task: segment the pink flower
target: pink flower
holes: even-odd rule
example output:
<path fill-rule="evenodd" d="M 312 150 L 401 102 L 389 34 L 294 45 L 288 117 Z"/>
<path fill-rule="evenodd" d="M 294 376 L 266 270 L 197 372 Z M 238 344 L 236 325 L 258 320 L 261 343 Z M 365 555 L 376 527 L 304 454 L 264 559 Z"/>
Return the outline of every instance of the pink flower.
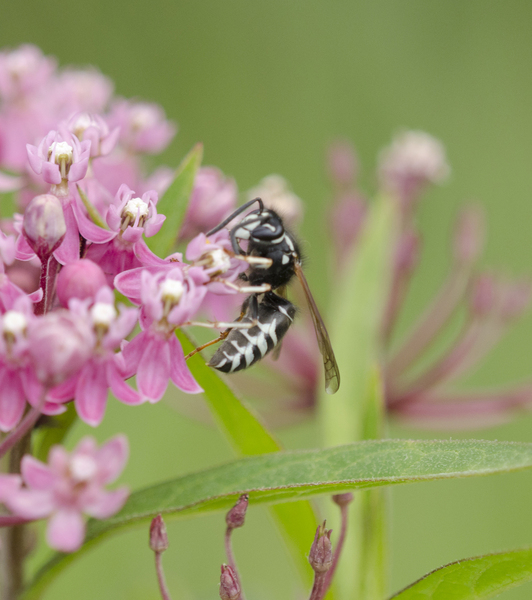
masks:
<path fill-rule="evenodd" d="M 234 180 L 226 178 L 220 170 L 214 167 L 202 167 L 197 173 L 184 221 L 179 236 L 181 240 L 188 240 L 202 232 L 206 232 L 217 225 L 235 209 L 237 202 L 238 190 Z"/>
<path fill-rule="evenodd" d="M 32 361 L 29 353 L 28 330 L 36 319 L 33 314 L 32 303 L 26 295 L 20 295 L 12 304 L 9 310 L 0 315 L 0 431 L 7 432 L 14 428 L 20 420 L 26 407 L 26 398 L 33 404 L 37 404 L 41 395 L 41 386 L 37 379 Z"/>
<path fill-rule="evenodd" d="M 101 266 L 111 285 L 115 275 L 129 269 L 138 267 L 142 264 L 136 256 L 137 246 L 142 246 L 143 251 L 148 251 L 142 238 L 143 233 L 149 237 L 157 233 L 165 220 L 165 216 L 157 214 L 156 205 L 158 200 L 157 193 L 152 190 L 143 194 L 141 198 L 135 196 L 135 192 L 123 183 L 118 192 L 113 202 L 109 207 L 106 218 L 110 230 L 104 230 L 93 225 L 109 239 L 104 243 L 94 243 L 89 249 L 87 257 Z"/>
<path fill-rule="evenodd" d="M 77 412 L 81 419 L 94 427 L 100 424 L 105 412 L 109 389 L 111 389 L 115 397 L 126 404 L 133 405 L 142 403 L 142 397 L 124 382 L 125 362 L 123 356 L 115 352 L 126 336 L 130 334 L 137 321 L 139 309 L 123 307 L 118 314 L 115 308 L 113 292 L 108 287 L 102 287 L 96 295 L 95 301 L 89 309 L 89 301 L 71 300 L 69 306 L 78 321 L 85 323 L 91 332 L 87 350 L 89 354 L 88 358 L 72 377 L 50 391 L 47 398 L 50 402 L 62 403 L 74 399 Z"/>
<path fill-rule="evenodd" d="M 96 114 L 92 114 L 85 112 L 74 114 L 68 122 L 68 130 L 72 132 L 81 141 L 90 141 L 90 156 L 94 158 L 108 155 L 113 149 L 117 142 L 119 134 L 119 128 L 117 127 L 110 131 L 109 127 L 102 117 Z"/>
<path fill-rule="evenodd" d="M 88 298 L 94 300 L 98 291 L 106 285 L 105 275 L 100 267 L 95 263 L 87 259 L 81 259 L 64 266 L 61 270 L 58 276 L 56 290 L 57 296 L 62 306 L 66 308 L 70 300 L 74 298 L 83 300 Z"/>
<path fill-rule="evenodd" d="M 90 140 L 80 142 L 74 134 L 65 131 L 61 133 L 51 130 L 37 147 L 27 143 L 28 160 L 33 171 L 41 176 L 46 183 L 58 185 L 65 180 L 75 182 L 84 178 L 87 171 L 90 154 L 91 144 Z"/>
<path fill-rule="evenodd" d="M 73 552 L 80 548 L 85 538 L 85 522 L 83 514 L 99 519 L 106 519 L 120 510 L 128 497 L 129 491 L 125 486 L 112 491 L 106 491 L 105 486 L 115 481 L 123 470 L 128 458 L 128 445 L 126 436 L 118 435 L 99 448 L 92 437 L 84 437 L 69 455 L 61 445 L 52 446 L 49 456 L 49 463 L 45 464 L 29 455 L 24 456 L 21 463 L 21 473 L 25 486 L 17 491 L 10 490 L 5 501 L 10 510 L 18 516 L 31 520 L 49 518 L 46 535 L 48 544 L 54 549 L 65 552 Z"/>
<path fill-rule="evenodd" d="M 112 81 L 94 68 L 80 70 L 67 68 L 57 75 L 54 81 L 55 103 L 60 113 L 67 116 L 80 111 L 97 112 L 103 111 L 112 96 L 114 85 Z"/>
<path fill-rule="evenodd" d="M 143 331 L 124 347 L 123 353 L 126 361 L 126 376 L 137 375 L 137 385 L 140 393 L 152 403 L 161 399 L 167 387 L 169 379 L 180 389 L 188 393 L 198 393 L 202 391 L 192 376 L 186 364 L 181 346 L 174 334 L 176 328 L 190 320 L 198 311 L 207 291 L 203 284 L 208 280 L 202 269 L 195 267 L 189 268 L 186 275 L 181 267 L 169 266 L 137 269 L 119 275 L 115 280 L 115 287 L 134 301 L 140 297 L 142 303 L 140 324 Z"/>
<path fill-rule="evenodd" d="M 15 259 L 15 236 L 9 236 L 4 233 L 0 231 L 0 262 L 6 265 L 11 265 Z"/>
<path fill-rule="evenodd" d="M 127 150 L 140 153 L 155 154 L 161 152 L 168 144 L 174 136 L 177 129 L 174 123 L 167 120 L 163 109 L 158 104 L 120 100 L 113 105 L 108 119 L 109 127 L 120 127 L 120 142 Z"/>
<path fill-rule="evenodd" d="M 0 52 L 0 95 L 6 100 L 12 100 L 40 90 L 49 79 L 56 67 L 56 60 L 50 57 L 45 57 L 40 49 L 33 45 L 27 44 L 10 51 Z"/>

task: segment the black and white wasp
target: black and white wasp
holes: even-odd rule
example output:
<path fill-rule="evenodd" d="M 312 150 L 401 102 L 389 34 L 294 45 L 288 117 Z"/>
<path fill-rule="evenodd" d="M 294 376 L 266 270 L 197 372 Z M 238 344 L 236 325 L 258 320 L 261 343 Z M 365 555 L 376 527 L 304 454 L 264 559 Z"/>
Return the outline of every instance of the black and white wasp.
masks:
<path fill-rule="evenodd" d="M 249 257 L 258 257 L 272 260 L 253 263 L 241 278 L 252 286 L 269 286 L 270 291 L 250 295 L 244 302 L 240 319 L 241 324 L 249 323 L 251 327 L 229 329 L 221 335 L 222 342 L 208 364 L 222 372 L 231 373 L 247 368 L 280 346 L 280 342 L 292 323 L 296 312 L 295 306 L 275 290 L 283 291 L 296 274 L 301 284 L 308 303 L 324 365 L 326 391 L 332 395 L 339 389 L 340 375 L 328 334 L 302 270 L 300 249 L 295 238 L 286 228 L 280 216 L 274 211 L 265 207 L 261 199 L 257 198 L 241 206 L 215 228 L 208 232 L 207 237 L 222 229 L 253 204 L 257 203 L 259 208 L 248 213 L 229 233 L 234 254 Z M 245 252 L 240 245 L 240 241 L 248 241 Z"/>

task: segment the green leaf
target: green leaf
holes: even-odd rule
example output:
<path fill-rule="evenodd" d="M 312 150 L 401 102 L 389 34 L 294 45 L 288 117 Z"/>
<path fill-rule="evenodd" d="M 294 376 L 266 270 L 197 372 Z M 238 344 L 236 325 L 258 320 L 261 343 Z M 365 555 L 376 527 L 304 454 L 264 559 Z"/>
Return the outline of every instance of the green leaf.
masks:
<path fill-rule="evenodd" d="M 109 230 L 109 228 L 107 224 L 104 220 L 99 212 L 96 208 L 91 202 L 87 196 L 83 191 L 77 183 L 76 186 L 80 197 L 87 211 L 90 218 L 95 225 L 104 229 Z"/>
<path fill-rule="evenodd" d="M 382 394 L 375 389 L 375 365 L 379 363 L 381 322 L 391 282 L 393 258 L 398 221 L 397 204 L 390 197 L 380 196 L 372 206 L 358 244 L 349 260 L 333 298 L 333 306 L 329 314 L 335 316 L 329 327 L 342 379 L 339 391 L 332 397 L 323 393 L 319 402 L 323 428 L 323 442 L 326 447 L 382 436 Z M 335 587 L 342 598 L 363 598 L 367 600 L 380 600 L 386 587 L 386 553 L 385 500 L 381 491 L 371 491 L 363 494 L 352 503 L 349 510 L 350 526 L 344 547 L 343 557 L 335 577 Z"/>
<path fill-rule="evenodd" d="M 532 467 L 532 444 L 482 441 L 439 441 L 374 440 L 321 450 L 310 450 L 294 452 L 280 452 L 245 458 L 200 472 L 191 474 L 135 492 L 117 515 L 105 521 L 91 520 L 88 525 L 87 540 L 81 550 L 71 555 L 57 554 L 39 572 L 23 596 L 24 600 L 36 600 L 64 567 L 102 539 L 120 529 L 147 522 L 157 513 L 172 514 L 181 517 L 189 517 L 203 513 L 229 509 L 242 493 L 249 493 L 251 505 L 299 500 L 320 494 L 328 494 L 417 481 L 485 475 L 522 469 Z"/>
<path fill-rule="evenodd" d="M 199 353 L 187 361 L 193 375 L 203 388 L 208 405 L 219 427 L 238 456 L 249 456 L 281 451 L 282 447 L 265 426 L 247 405 L 239 399 L 215 370 L 207 366 L 205 360 Z M 309 538 L 316 526 L 317 519 L 311 505 L 305 501 L 271 507 L 271 512 L 281 531 L 302 577 L 307 584 L 310 580 L 310 575 L 306 558 L 309 548 Z M 176 332 L 186 354 L 197 347 L 181 330 Z"/>
<path fill-rule="evenodd" d="M 47 462 L 48 453 L 52 445 L 57 444 L 61 444 L 77 418 L 77 414 L 73 402 L 67 403 L 67 409 L 64 413 L 51 417 L 47 417 L 44 425 L 38 427 L 34 432 L 32 436 L 32 441 L 34 450 L 33 455 L 43 462 Z"/>
<path fill-rule="evenodd" d="M 483 600 L 492 598 L 507 590 L 532 580 L 532 548 L 524 549 L 470 558 L 454 562 L 433 571 L 392 597 L 398 600 Z"/>
<path fill-rule="evenodd" d="M 182 161 L 177 170 L 173 181 L 157 204 L 157 213 L 164 214 L 166 218 L 161 229 L 158 234 L 146 239 L 146 243 L 153 252 L 161 257 L 165 257 L 172 253 L 185 215 L 197 172 L 201 164 L 203 156 L 203 144 L 196 144 Z"/>

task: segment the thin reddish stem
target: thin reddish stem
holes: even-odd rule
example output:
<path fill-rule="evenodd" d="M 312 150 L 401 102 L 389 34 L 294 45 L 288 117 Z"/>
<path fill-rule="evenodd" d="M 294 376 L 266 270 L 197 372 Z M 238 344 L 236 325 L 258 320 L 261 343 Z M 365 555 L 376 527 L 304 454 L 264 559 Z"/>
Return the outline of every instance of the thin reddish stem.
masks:
<path fill-rule="evenodd" d="M 46 400 L 47 389 L 45 388 L 42 393 L 42 396 L 37 406 L 31 408 L 31 409 L 19 424 L 3 441 L 0 445 L 0 459 L 20 440 L 28 433 L 29 433 L 37 421 L 41 414 L 41 412 Z"/>
<path fill-rule="evenodd" d="M 160 592 L 163 600 L 172 600 L 166 583 L 162 561 L 162 552 L 155 552 L 155 562 L 156 570 Z"/>

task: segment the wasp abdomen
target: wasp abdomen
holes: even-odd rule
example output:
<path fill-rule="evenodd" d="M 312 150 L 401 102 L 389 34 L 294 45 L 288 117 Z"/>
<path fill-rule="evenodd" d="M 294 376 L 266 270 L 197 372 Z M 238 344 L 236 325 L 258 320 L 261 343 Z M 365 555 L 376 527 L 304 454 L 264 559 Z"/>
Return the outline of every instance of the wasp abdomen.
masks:
<path fill-rule="evenodd" d="M 209 366 L 226 373 L 232 373 L 249 367 L 265 356 L 279 344 L 292 322 L 296 312 L 295 306 L 288 301 L 270 292 L 258 306 L 257 324 L 248 329 L 233 329 L 210 360 Z M 242 322 L 247 323 L 253 322 L 250 316 L 246 316 Z"/>

